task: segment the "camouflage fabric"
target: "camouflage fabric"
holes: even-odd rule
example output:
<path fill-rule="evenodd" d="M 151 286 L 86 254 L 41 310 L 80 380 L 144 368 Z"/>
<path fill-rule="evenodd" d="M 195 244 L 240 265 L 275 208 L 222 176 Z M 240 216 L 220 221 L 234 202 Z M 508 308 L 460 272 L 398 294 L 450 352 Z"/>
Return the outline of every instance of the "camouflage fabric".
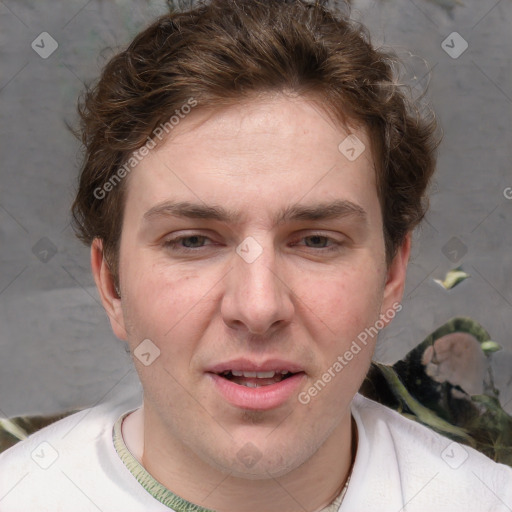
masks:
<path fill-rule="evenodd" d="M 360 391 L 364 396 L 383 404 L 457 442 L 473 447 L 495 461 L 512 466 L 512 417 L 504 411 L 499 400 L 499 391 L 495 388 L 490 363 L 482 383 L 483 394 L 471 395 L 459 386 L 454 385 L 447 380 L 439 382 L 427 375 L 422 359 L 426 350 L 442 337 L 452 333 L 467 333 L 476 338 L 486 358 L 490 358 L 493 352 L 502 349 L 490 337 L 486 330 L 479 324 L 470 318 L 459 317 L 451 320 L 436 330 L 402 359 L 391 366 L 373 362 Z"/>
<path fill-rule="evenodd" d="M 471 395 L 448 378 L 443 381 L 437 380 L 428 374 L 423 360 L 426 351 L 440 338 L 453 333 L 468 333 L 477 340 L 484 355 L 488 358 L 501 347 L 491 340 L 486 330 L 479 324 L 470 318 L 459 317 L 451 320 L 436 330 L 402 359 L 391 366 L 376 362 L 372 362 L 370 369 L 359 391 L 362 395 L 397 411 L 407 418 L 414 420 L 455 441 L 475 448 L 497 462 L 512 466 L 512 417 L 504 411 L 499 401 L 499 391 L 494 386 L 491 367 L 489 366 L 482 383 L 483 394 Z M 46 416 L 24 416 L 7 419 L 0 419 L 0 452 L 12 446 L 32 433 L 58 420 L 79 411 L 77 409 L 56 415 Z"/>

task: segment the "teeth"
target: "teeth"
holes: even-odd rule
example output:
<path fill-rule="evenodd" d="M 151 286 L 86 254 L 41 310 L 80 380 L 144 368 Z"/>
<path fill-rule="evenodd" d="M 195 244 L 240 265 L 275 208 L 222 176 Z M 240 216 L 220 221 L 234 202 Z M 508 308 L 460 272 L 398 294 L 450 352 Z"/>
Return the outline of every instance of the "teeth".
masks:
<path fill-rule="evenodd" d="M 236 377 L 256 378 L 272 378 L 274 377 L 276 373 L 275 371 L 259 372 L 243 371 L 231 370 L 232 375 Z M 283 373 L 287 373 L 285 370 L 284 372 L 280 372 Z"/>
<path fill-rule="evenodd" d="M 255 383 L 249 382 L 245 382 L 247 383 L 241 383 L 241 385 L 252 388 L 256 388 L 261 387 L 261 386 Z"/>
<path fill-rule="evenodd" d="M 259 378 L 273 378 L 276 372 L 274 371 L 269 371 L 267 372 L 257 372 L 256 375 Z"/>

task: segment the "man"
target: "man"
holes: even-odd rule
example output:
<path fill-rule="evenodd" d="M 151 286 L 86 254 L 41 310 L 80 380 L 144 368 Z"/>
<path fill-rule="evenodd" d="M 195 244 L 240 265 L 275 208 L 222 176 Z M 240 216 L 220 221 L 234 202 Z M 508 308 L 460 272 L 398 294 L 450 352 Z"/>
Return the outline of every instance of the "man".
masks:
<path fill-rule="evenodd" d="M 448 510 L 510 510 L 512 506 L 512 471 L 468 447 L 463 447 L 357 394 L 370 364 L 378 333 L 400 310 L 413 229 L 425 214 L 425 192 L 435 167 L 434 122 L 418 117 L 395 83 L 388 55 L 373 49 L 361 29 L 319 4 L 296 1 L 213 0 L 188 11 L 160 18 L 110 62 L 80 108 L 86 155 L 73 211 L 79 236 L 91 247 L 92 271 L 115 335 L 128 343 L 144 390 L 144 402 L 135 408 L 99 406 L 56 422 L 0 456 L 0 510 L 204 511 L 249 512 Z"/>

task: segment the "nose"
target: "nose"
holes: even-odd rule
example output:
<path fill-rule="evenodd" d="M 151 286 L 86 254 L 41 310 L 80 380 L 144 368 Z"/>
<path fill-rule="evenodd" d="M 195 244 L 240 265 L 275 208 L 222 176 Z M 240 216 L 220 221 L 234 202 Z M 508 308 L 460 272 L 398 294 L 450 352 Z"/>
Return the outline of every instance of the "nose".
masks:
<path fill-rule="evenodd" d="M 245 257 L 243 252 L 233 254 L 232 270 L 226 275 L 226 286 L 221 307 L 221 314 L 226 325 L 233 329 L 242 330 L 246 329 L 249 334 L 260 336 L 269 336 L 279 329 L 290 323 L 294 314 L 293 292 L 284 272 L 283 262 L 277 259 L 271 243 L 257 245 L 253 242 L 250 251 L 261 250 L 261 254 L 253 261 L 249 258 Z"/>

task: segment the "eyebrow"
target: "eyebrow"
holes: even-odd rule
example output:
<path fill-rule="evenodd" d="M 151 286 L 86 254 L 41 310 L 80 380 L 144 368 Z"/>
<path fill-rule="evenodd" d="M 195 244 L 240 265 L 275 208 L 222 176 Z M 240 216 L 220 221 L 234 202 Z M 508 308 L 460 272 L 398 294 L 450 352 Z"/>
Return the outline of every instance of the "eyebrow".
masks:
<path fill-rule="evenodd" d="M 274 216 L 273 221 L 276 225 L 287 222 L 300 221 L 316 221 L 340 219 L 346 217 L 356 217 L 366 224 L 367 220 L 367 213 L 362 207 L 348 200 L 337 200 L 332 202 L 309 205 L 294 204 L 283 209 Z M 179 202 L 173 201 L 166 201 L 151 208 L 142 216 L 146 222 L 159 217 L 171 216 L 197 219 L 214 220 L 229 223 L 239 223 L 242 217 L 241 212 L 229 210 L 219 205 L 207 205 L 183 201 Z"/>

